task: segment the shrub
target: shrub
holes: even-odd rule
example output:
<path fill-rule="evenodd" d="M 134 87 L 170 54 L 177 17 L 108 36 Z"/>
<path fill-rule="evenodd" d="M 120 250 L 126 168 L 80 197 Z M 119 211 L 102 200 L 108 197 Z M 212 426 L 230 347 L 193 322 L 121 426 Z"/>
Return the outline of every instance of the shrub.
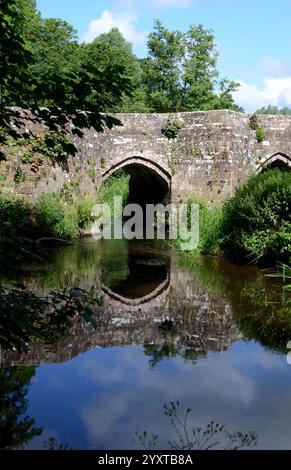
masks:
<path fill-rule="evenodd" d="M 256 130 L 256 137 L 258 142 L 260 142 L 264 141 L 266 137 L 266 133 L 263 127 L 259 126 Z"/>
<path fill-rule="evenodd" d="M 30 207 L 17 198 L 12 198 L 1 194 L 0 199 L 0 233 L 4 235 L 11 236 L 22 234 L 30 229 L 30 217 L 31 211 Z"/>
<path fill-rule="evenodd" d="M 165 125 L 161 130 L 161 133 L 167 137 L 169 139 L 173 139 L 177 138 L 179 131 L 182 128 L 177 120 L 168 118 L 168 119 Z"/>
<path fill-rule="evenodd" d="M 31 139 L 32 149 L 34 152 L 38 152 L 48 157 L 53 161 L 64 162 L 72 151 L 72 145 L 70 139 L 67 134 L 59 132 L 49 130 L 42 136 L 35 137 Z"/>
<path fill-rule="evenodd" d="M 21 167 L 19 166 L 17 166 L 14 176 L 14 179 L 15 183 L 20 183 L 24 181 L 25 177 L 24 173 Z"/>
<path fill-rule="evenodd" d="M 62 205 L 61 199 L 59 193 L 50 193 L 48 194 L 43 194 L 36 203 L 35 210 L 36 222 L 39 232 L 47 236 L 50 236 L 64 238 L 71 238 L 77 235 L 77 215 L 75 210 L 71 207 Z"/>
<path fill-rule="evenodd" d="M 77 208 L 78 226 L 80 229 L 84 229 L 88 227 L 90 224 L 94 222 L 95 218 L 91 216 L 92 209 L 93 207 L 97 202 L 97 198 L 91 197 L 87 197 L 79 203 Z"/>
<path fill-rule="evenodd" d="M 274 169 L 252 177 L 245 185 L 237 189 L 235 196 L 225 203 L 223 210 L 223 219 L 222 223 L 224 236 L 223 247 L 226 253 L 236 260 L 241 261 L 246 260 L 264 262 L 288 262 L 290 258 L 291 246 L 291 173 Z"/>

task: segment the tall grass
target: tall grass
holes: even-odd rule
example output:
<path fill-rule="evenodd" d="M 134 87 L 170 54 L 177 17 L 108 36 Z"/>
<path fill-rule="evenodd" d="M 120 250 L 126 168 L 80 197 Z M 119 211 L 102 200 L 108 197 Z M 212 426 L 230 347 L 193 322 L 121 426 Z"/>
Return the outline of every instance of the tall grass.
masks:
<path fill-rule="evenodd" d="M 291 266 L 286 264 L 281 263 L 281 264 L 276 267 L 278 272 L 270 274 L 267 274 L 268 277 L 272 277 L 281 279 L 283 283 L 283 289 L 284 289 L 291 292 Z"/>

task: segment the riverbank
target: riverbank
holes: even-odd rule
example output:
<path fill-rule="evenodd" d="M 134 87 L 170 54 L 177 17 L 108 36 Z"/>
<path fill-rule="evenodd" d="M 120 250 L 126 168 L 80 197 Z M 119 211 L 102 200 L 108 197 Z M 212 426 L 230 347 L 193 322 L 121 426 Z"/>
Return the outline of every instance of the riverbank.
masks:
<path fill-rule="evenodd" d="M 208 207 L 204 202 L 200 203 L 200 238 L 198 246 L 194 252 L 188 252 L 186 256 L 194 256 L 200 254 L 224 255 L 241 264 L 252 263 L 267 266 L 273 266 L 279 263 L 291 264 L 291 172 L 273 169 L 251 177 L 244 185 L 236 189 L 235 195 L 219 208 Z M 188 222 L 190 227 L 191 213 L 188 213 Z M 198 202 L 194 198 L 191 202 Z"/>

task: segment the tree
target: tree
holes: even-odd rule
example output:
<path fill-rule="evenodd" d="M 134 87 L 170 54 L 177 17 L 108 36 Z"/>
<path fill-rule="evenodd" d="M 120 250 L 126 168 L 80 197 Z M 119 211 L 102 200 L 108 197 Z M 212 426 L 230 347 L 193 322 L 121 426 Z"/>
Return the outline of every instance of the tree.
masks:
<path fill-rule="evenodd" d="M 1 114 L 3 119 L 3 109 L 5 104 L 13 104 L 21 97 L 24 90 L 24 84 L 27 83 L 28 76 L 27 71 L 27 64 L 32 61 L 32 57 L 24 37 L 24 25 L 25 19 L 24 12 L 26 11 L 21 8 L 21 0 L 12 0 L 8 2 L 7 0 L 0 0 L 0 22 L 1 26 L 0 33 L 0 68 L 1 72 L 0 77 Z"/>
<path fill-rule="evenodd" d="M 86 46 L 78 44 L 75 30 L 67 22 L 57 19 L 42 19 L 36 9 L 34 0 L 13 0 L 9 2 L 0 0 L 1 35 L 0 40 L 1 64 L 1 78 L 0 83 L 4 98 L 2 112 L 8 131 L 12 132 L 8 125 L 11 111 L 6 108 L 4 113 L 4 106 L 17 106 L 30 108 L 34 112 L 35 118 L 44 121 L 51 129 L 66 133 L 69 120 L 74 126 L 72 131 L 81 134 L 84 127 L 93 127 L 98 131 L 102 131 L 105 126 L 111 127 L 119 121 L 107 115 L 101 115 L 100 111 L 113 110 L 131 90 L 130 78 L 126 76 L 125 65 L 107 60 L 106 66 L 93 61 L 90 52 Z M 44 105 L 48 109 L 41 109 Z"/>
<path fill-rule="evenodd" d="M 269 106 L 259 108 L 256 112 L 256 114 L 283 115 L 291 115 L 291 108 L 285 107 L 281 108 L 281 109 L 276 106 L 268 105 Z"/>
<path fill-rule="evenodd" d="M 63 106 L 71 101 L 73 89 L 73 80 L 80 68 L 80 61 L 79 46 L 77 42 L 77 34 L 73 27 L 63 20 L 51 18 L 38 21 L 30 22 L 27 26 L 26 33 L 33 59 L 32 63 L 29 67 L 29 74 L 32 78 L 29 84 L 29 89 L 27 95 L 27 104 L 29 107 L 36 106 Z"/>
<path fill-rule="evenodd" d="M 149 106 L 153 111 L 162 112 L 173 112 L 181 110 L 182 97 L 181 74 L 182 60 L 184 56 L 185 50 L 183 43 L 183 35 L 178 31 L 170 32 L 164 27 L 160 21 L 155 21 L 154 26 L 154 31 L 149 35 L 148 44 L 149 53 L 148 59 L 144 61 L 144 80 L 147 90 L 147 98 Z"/>
<path fill-rule="evenodd" d="M 220 79 L 216 66 L 218 55 L 212 31 L 205 29 L 202 25 L 191 26 L 185 34 L 178 31 L 169 32 L 160 21 L 155 21 L 154 30 L 149 36 L 148 44 L 149 55 L 144 64 L 144 82 L 146 86 L 148 106 L 154 111 L 161 112 L 192 111 L 199 109 L 214 109 L 221 108 L 240 109 L 235 104 L 232 97 L 232 93 L 239 85 L 225 79 Z"/>
<path fill-rule="evenodd" d="M 124 39 L 118 28 L 113 28 L 110 32 L 102 34 L 95 39 L 92 43 L 85 45 L 85 48 L 89 63 L 95 63 L 101 69 L 104 74 L 108 68 L 116 67 L 123 71 L 124 76 L 128 81 L 128 89 L 122 93 L 121 100 L 110 99 L 110 90 L 107 100 L 104 111 L 129 112 L 145 111 L 144 103 L 145 99 L 141 92 L 142 86 L 141 79 L 142 71 L 140 62 L 133 53 L 131 44 Z"/>
<path fill-rule="evenodd" d="M 182 77 L 184 93 L 183 94 L 183 107 L 185 110 L 202 109 L 209 108 L 214 97 L 215 85 L 215 81 L 219 75 L 216 69 L 216 64 L 218 55 L 214 41 L 213 31 L 204 29 L 202 25 L 197 26 L 191 26 L 187 33 L 183 37 L 184 44 L 183 71 Z"/>

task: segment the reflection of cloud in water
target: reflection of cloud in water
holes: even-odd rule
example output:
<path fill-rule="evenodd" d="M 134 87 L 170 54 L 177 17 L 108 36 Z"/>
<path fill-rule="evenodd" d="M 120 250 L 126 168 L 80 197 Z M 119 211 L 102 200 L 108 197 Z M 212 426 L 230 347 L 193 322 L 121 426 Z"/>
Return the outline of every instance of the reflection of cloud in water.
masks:
<path fill-rule="evenodd" d="M 272 356 L 267 352 L 263 353 L 255 344 L 252 348 L 246 343 L 233 347 L 231 351 L 218 354 L 212 354 L 211 361 L 200 360 L 196 365 L 182 363 L 180 358 L 161 363 L 155 371 L 149 371 L 147 362 L 139 350 L 133 352 L 131 347 L 115 352 L 109 363 L 115 362 L 116 366 L 107 369 L 107 382 L 101 386 L 97 376 L 93 375 L 94 382 L 98 383 L 98 396 L 94 396 L 91 400 L 80 408 L 79 413 L 87 431 L 89 447 L 109 447 L 114 443 L 113 448 L 129 448 L 133 445 L 131 441 L 136 431 L 145 429 L 163 437 L 162 445 L 171 436 L 167 434 L 167 420 L 162 411 L 162 405 L 178 398 L 183 406 L 192 408 L 195 425 L 204 426 L 212 420 L 225 424 L 228 430 L 246 432 L 252 429 L 258 433 L 258 447 L 274 448 L 276 441 L 281 448 L 289 448 L 291 437 L 288 417 L 291 407 L 291 383 L 287 384 L 283 397 L 281 387 L 275 387 L 272 373 L 275 369 L 284 372 L 285 368 L 281 366 L 283 358 L 279 356 Z M 116 367 L 124 371 L 123 379 L 116 384 Z M 80 363 L 78 369 L 82 376 L 85 371 Z M 270 369 L 268 369 L 268 356 L 272 357 Z M 92 363 L 89 368 L 92 372 Z M 279 363 L 277 368 L 275 362 Z"/>

